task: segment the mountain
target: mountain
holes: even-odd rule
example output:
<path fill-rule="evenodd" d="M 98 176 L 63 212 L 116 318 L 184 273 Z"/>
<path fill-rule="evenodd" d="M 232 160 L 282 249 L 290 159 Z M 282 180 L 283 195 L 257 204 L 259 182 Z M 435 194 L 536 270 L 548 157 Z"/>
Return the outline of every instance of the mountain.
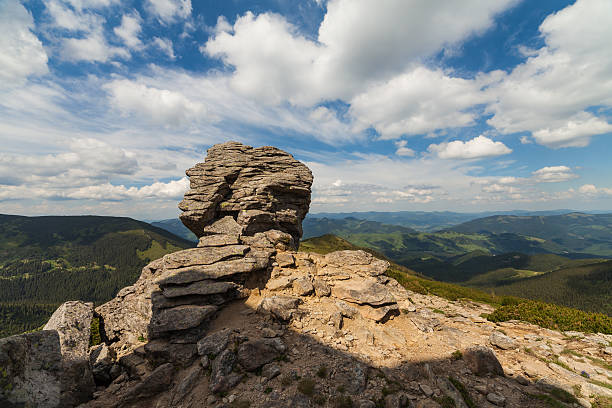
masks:
<path fill-rule="evenodd" d="M 156 227 L 161 228 L 172 233 L 173 234 L 186 240 L 193 242 L 198 242 L 198 239 L 195 234 L 186 227 L 179 218 L 172 218 L 163 220 L 150 222 L 150 224 Z"/>
<path fill-rule="evenodd" d="M 519 215 L 526 216 L 530 215 L 537 216 L 555 215 L 571 213 L 573 210 L 559 209 L 561 210 L 539 211 L 526 211 L 520 210 L 496 212 L 486 212 L 464 213 L 445 211 L 435 211 L 431 212 L 421 211 L 374 212 L 323 213 L 315 213 L 308 215 L 306 219 L 311 218 L 322 218 L 335 219 L 354 218 L 388 224 L 398 225 L 411 228 L 423 232 L 431 232 L 436 231 L 476 219 L 494 215 Z"/>
<path fill-rule="evenodd" d="M 46 321 L 58 304 L 69 299 L 79 299 L 101 303 L 113 297 L 119 289 L 135 281 L 144 265 L 168 253 L 193 246 L 192 242 L 180 238 L 162 229 L 129 218 L 93 216 L 57 216 L 29 217 L 10 215 L 0 215 L 0 336 L 31 329 L 39 326 Z"/>
<path fill-rule="evenodd" d="M 581 231 L 583 240 L 588 241 L 591 249 L 597 237 L 601 249 L 606 249 L 603 235 L 587 234 L 583 232 L 599 231 L 593 223 L 600 221 L 602 230 L 606 229 L 607 215 L 582 216 L 569 215 L 563 216 L 541 217 L 517 217 L 522 220 L 543 220 L 544 233 L 532 225 L 525 225 L 523 235 L 520 228 L 500 228 L 495 219 L 512 220 L 518 218 L 513 216 L 491 217 L 467 223 L 472 226 L 483 220 L 482 225 L 491 225 L 496 233 L 486 229 L 460 228 L 432 233 L 412 232 L 405 228 L 351 218 L 342 220 L 309 218 L 304 223 L 305 236 L 316 233 L 328 233 L 338 235 L 344 241 L 360 247 L 368 248 L 385 257 L 424 276 L 440 281 L 454 283 L 501 295 L 512 295 L 612 315 L 611 296 L 612 263 L 608 263 L 594 255 L 576 254 L 570 253 L 573 247 L 560 244 L 571 244 L 570 240 L 557 240 L 564 230 Z M 312 238 L 302 242 L 303 246 L 308 247 L 310 242 L 322 238 Z M 533 235 L 555 237 L 553 242 Z"/>
<path fill-rule="evenodd" d="M 341 219 L 313 218 L 307 218 L 304 222 L 304 238 L 327 234 L 337 235 L 359 246 L 371 248 L 403 264 L 417 258 L 438 258 L 445 259 L 463 255 L 470 252 L 479 251 L 490 254 L 499 254 L 507 252 L 540 253 L 563 253 L 565 248 L 552 242 L 512 233 L 497 234 L 485 233 L 461 233 L 453 231 L 445 231 L 430 233 L 418 232 L 409 228 L 350 218 Z"/>
<path fill-rule="evenodd" d="M 588 214 L 575 212 L 569 214 L 546 216 L 525 216 L 499 215 L 473 220 L 450 228 L 447 230 L 466 234 L 479 233 L 501 234 L 510 233 L 537 238 L 552 242 L 564 248 L 569 253 L 577 253 L 590 254 L 595 256 L 612 257 L 612 214 Z"/>
<path fill-rule="evenodd" d="M 392 234 L 397 233 L 402 234 L 412 234 L 417 232 L 413 229 L 397 225 L 393 225 L 349 217 L 343 219 L 325 218 L 316 218 L 308 217 L 302 222 L 303 233 L 302 240 L 327 234 L 341 235 L 346 234 Z"/>

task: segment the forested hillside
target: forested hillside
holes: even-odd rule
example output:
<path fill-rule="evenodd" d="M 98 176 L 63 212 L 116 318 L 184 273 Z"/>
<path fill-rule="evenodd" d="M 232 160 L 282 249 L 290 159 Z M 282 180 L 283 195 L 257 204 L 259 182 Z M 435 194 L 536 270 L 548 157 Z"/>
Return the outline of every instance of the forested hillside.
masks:
<path fill-rule="evenodd" d="M 502 215 L 483 218 L 471 221 L 449 228 L 449 231 L 469 234 L 478 233 L 504 234 L 509 233 L 538 238 L 552 242 L 564 248 L 569 253 L 580 253 L 598 256 L 612 257 L 612 214 L 596 214 L 570 213 L 562 215 L 542 216 L 518 216 Z"/>
<path fill-rule="evenodd" d="M 89 216 L 67 217 L 29 217 L 0 215 L 0 337 L 40 326 L 46 321 L 56 306 L 67 300 L 78 299 L 100 303 L 111 299 L 119 289 L 134 282 L 139 275 L 141 268 L 149 262 L 171 252 L 193 246 L 192 242 L 184 240 L 164 230 L 130 218 Z"/>

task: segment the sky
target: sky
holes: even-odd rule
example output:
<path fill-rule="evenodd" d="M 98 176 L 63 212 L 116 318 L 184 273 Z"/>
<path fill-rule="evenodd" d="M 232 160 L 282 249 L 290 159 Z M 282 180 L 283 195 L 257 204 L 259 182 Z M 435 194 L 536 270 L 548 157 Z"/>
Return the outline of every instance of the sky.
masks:
<path fill-rule="evenodd" d="M 254 0 L 143 0 L 0 0 L 0 213 L 28 215 L 100 214 L 150 219 L 172 218 L 178 214 L 177 204 L 189 185 L 184 170 L 203 160 L 212 144 L 233 140 L 254 146 L 273 145 L 289 152 L 312 168 L 314 180 L 311 212 L 383 211 L 413 210 L 474 212 L 519 209 L 612 210 L 612 1 L 608 0 L 463 0 Z"/>

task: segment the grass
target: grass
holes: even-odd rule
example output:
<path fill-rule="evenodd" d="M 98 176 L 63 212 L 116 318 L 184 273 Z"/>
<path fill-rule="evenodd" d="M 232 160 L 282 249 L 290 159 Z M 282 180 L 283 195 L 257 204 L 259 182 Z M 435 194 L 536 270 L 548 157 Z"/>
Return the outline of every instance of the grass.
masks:
<path fill-rule="evenodd" d="M 442 408 L 455 408 L 456 406 L 455 402 L 454 401 L 451 397 L 446 396 L 436 397 L 434 395 L 433 400 L 436 401 L 441 407 Z"/>
<path fill-rule="evenodd" d="M 337 395 L 337 396 L 332 397 L 330 401 L 331 402 L 331 406 L 335 408 L 353 408 L 354 405 L 352 399 L 348 396 L 341 395 Z"/>
<path fill-rule="evenodd" d="M 307 396 L 311 397 L 314 395 L 315 387 L 315 383 L 313 379 L 308 378 L 304 378 L 298 382 L 297 388 L 299 392 Z"/>
<path fill-rule="evenodd" d="M 598 396 L 596 396 L 592 404 L 592 408 L 607 408 L 612 407 L 612 397 Z"/>
<path fill-rule="evenodd" d="M 478 407 L 476 405 L 469 394 L 469 393 L 463 384 L 458 380 L 451 376 L 449 376 L 449 380 L 455 387 L 458 390 L 467 406 L 470 408 L 474 408 Z"/>
<path fill-rule="evenodd" d="M 546 328 L 565 331 L 597 332 L 607 334 L 612 334 L 612 317 L 599 313 L 591 313 L 565 307 L 536 301 L 526 300 L 521 303 L 499 307 L 493 313 L 488 316 L 489 321 L 498 322 L 510 320 L 523 320 Z"/>
<path fill-rule="evenodd" d="M 95 346 L 101 344 L 102 340 L 101 341 L 100 326 L 100 318 L 98 317 L 94 317 L 91 322 L 90 333 L 90 337 L 89 346 Z"/>

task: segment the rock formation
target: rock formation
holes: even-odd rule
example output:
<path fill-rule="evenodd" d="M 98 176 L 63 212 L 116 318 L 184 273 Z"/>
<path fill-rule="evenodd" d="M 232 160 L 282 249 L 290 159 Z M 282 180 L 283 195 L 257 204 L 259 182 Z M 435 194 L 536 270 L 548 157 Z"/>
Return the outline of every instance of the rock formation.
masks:
<path fill-rule="evenodd" d="M 489 306 L 460 301 L 454 302 L 408 291 L 386 274 L 390 264 L 363 251 L 341 251 L 324 254 L 297 252 L 303 218 L 308 210 L 312 177 L 309 169 L 288 154 L 272 147 L 253 148 L 232 142 L 211 147 L 206 160 L 187 171 L 192 185 L 181 204 L 183 222 L 200 238 L 197 248 L 172 253 L 147 265 L 136 283 L 120 290 L 115 299 L 96 308 L 104 343 L 88 349 L 89 371 L 83 374 L 82 382 L 93 377 L 98 389 L 83 407 L 354 407 L 369 408 L 499 406 L 546 407 L 546 401 L 532 396 L 562 390 L 577 395 L 576 403 L 590 407 L 589 397 L 597 395 L 612 396 L 612 391 L 596 383 L 612 377 L 612 372 L 602 364 L 596 368 L 570 354 L 558 357 L 564 349 L 579 350 L 595 359 L 609 360 L 608 351 L 612 335 L 571 336 L 516 322 L 495 325 L 479 316 L 492 311 Z M 83 344 L 92 312 L 87 304 L 72 301 L 60 307 L 47 326 L 53 330 L 0 340 L 0 365 L 10 369 L 0 380 L 0 385 L 15 387 L 0 394 L 0 403 L 29 404 L 52 407 L 77 405 L 82 395 L 68 394 L 61 374 L 75 371 L 71 362 L 83 360 Z M 42 380 L 46 381 L 46 406 L 39 395 L 23 396 Z M 582 369 L 594 382 L 574 372 Z M 72 329 L 83 326 L 82 334 Z"/>
<path fill-rule="evenodd" d="M 186 172 L 190 179 L 190 189 L 178 207 L 184 212 L 180 217 L 184 224 L 199 237 L 221 234 L 230 240 L 237 232 L 251 236 L 257 233 L 272 230 L 279 230 L 292 236 L 294 245 L 297 245 L 302 234 L 301 223 L 307 212 L 310 202 L 310 189 L 313 179 L 309 169 L 286 152 L 270 146 L 255 148 L 234 142 L 229 142 L 209 148 L 205 162 L 198 164 Z M 209 228 L 213 222 L 222 219 L 226 216 L 231 216 L 239 225 L 240 229 L 225 230 L 220 223 L 217 227 Z M 223 242 L 221 237 L 207 238 L 211 242 Z"/>

